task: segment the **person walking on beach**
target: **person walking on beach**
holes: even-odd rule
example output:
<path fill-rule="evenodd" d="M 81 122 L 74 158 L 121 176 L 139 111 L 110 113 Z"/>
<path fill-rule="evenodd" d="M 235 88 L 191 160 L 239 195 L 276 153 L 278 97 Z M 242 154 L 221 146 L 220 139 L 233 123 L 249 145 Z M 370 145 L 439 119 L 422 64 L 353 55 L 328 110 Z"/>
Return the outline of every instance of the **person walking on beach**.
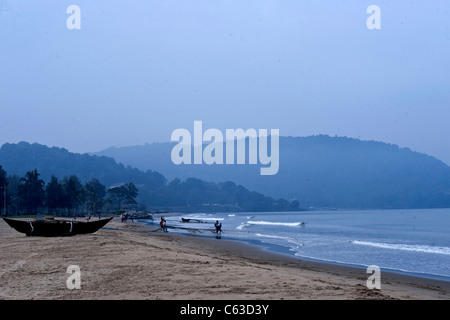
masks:
<path fill-rule="evenodd" d="M 167 232 L 166 221 L 162 215 L 160 222 L 161 229 L 163 232 Z"/>
<path fill-rule="evenodd" d="M 222 225 L 217 219 L 216 222 L 214 225 L 216 230 L 215 229 L 216 233 L 216 239 L 221 239 L 222 228 L 221 230 Z"/>
<path fill-rule="evenodd" d="M 216 220 L 216 223 L 214 225 L 216 229 L 216 233 L 222 232 L 221 228 L 222 226 L 222 224 L 218 222 L 220 221 Z"/>

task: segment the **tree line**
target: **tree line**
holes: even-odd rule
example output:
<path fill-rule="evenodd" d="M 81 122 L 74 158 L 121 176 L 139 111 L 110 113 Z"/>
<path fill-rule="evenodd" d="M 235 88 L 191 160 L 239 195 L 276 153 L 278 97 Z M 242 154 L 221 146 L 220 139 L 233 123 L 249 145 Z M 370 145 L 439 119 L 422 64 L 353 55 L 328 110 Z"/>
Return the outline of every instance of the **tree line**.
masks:
<path fill-rule="evenodd" d="M 0 166 L 0 204 L 1 208 L 0 212 L 4 215 L 12 215 L 44 213 L 59 216 L 71 216 L 83 214 L 96 214 L 102 212 L 112 213 L 120 210 L 136 208 L 137 204 L 136 199 L 139 193 L 138 188 L 132 182 L 118 186 L 108 188 L 97 179 L 93 178 L 84 184 L 82 184 L 76 175 L 69 175 L 60 180 L 53 174 L 47 184 L 40 177 L 40 173 L 36 170 L 28 171 L 22 178 L 15 174 L 8 176 L 6 171 Z"/>
<path fill-rule="evenodd" d="M 69 179 L 73 185 L 77 185 L 76 179 L 71 178 L 70 174 L 75 174 L 80 182 L 92 181 L 93 176 L 106 186 L 114 186 L 119 181 L 127 182 L 132 181 L 139 189 L 139 194 L 136 198 L 139 210 L 143 211 L 149 208 L 159 211 L 191 212 L 195 210 L 215 212 L 222 211 L 292 211 L 299 210 L 297 201 L 288 201 L 281 199 L 274 199 L 257 192 L 251 191 L 240 185 L 230 182 L 229 177 L 224 176 L 222 182 L 213 182 L 191 177 L 169 181 L 159 172 L 150 170 L 144 171 L 118 163 L 114 159 L 103 156 L 71 153 L 65 149 L 21 142 L 17 144 L 4 144 L 0 149 L 0 164 L 12 175 L 22 175 L 31 168 L 37 168 L 40 174 L 40 178 L 51 185 L 52 175 L 56 177 L 68 177 L 57 181 L 63 185 L 69 184 Z M 132 206 L 133 202 L 127 201 L 130 197 L 126 195 L 125 189 L 130 193 L 132 188 L 110 188 L 104 198 L 103 210 L 117 210 Z M 52 211 L 63 212 L 87 210 L 89 202 L 83 203 L 79 206 L 73 206 L 69 199 L 65 199 L 66 205 L 53 205 L 51 201 L 44 201 L 45 209 Z M 15 213 L 19 205 L 12 205 L 14 200 L 9 197 L 16 190 L 20 178 L 16 177 L 14 187 L 11 181 L 8 187 L 8 200 L 10 204 L 9 212 Z M 67 186 L 63 188 L 75 190 L 67 193 L 77 195 L 76 188 Z M 22 200 L 21 211 L 27 212 Z M 59 194 L 58 187 L 55 187 L 55 193 Z M 64 199 L 54 200 L 57 204 Z M 214 177 L 207 175 L 208 180 Z M 78 197 L 74 195 L 75 203 Z M 0 182 L 0 194 L 2 185 Z M 97 189 L 92 186 L 90 189 Z"/>
<path fill-rule="evenodd" d="M 177 207 L 177 210 L 189 211 L 189 207 L 195 210 L 207 211 L 209 207 L 214 212 L 213 206 L 218 206 L 218 210 L 252 212 L 275 211 L 293 211 L 300 210 L 298 200 L 289 201 L 282 199 L 276 200 L 257 192 L 251 191 L 242 186 L 230 181 L 218 183 L 203 181 L 203 180 L 191 177 L 183 181 L 176 178 L 161 188 L 148 191 L 149 206 L 157 207 L 172 206 Z M 227 209 L 222 206 L 227 206 Z"/>

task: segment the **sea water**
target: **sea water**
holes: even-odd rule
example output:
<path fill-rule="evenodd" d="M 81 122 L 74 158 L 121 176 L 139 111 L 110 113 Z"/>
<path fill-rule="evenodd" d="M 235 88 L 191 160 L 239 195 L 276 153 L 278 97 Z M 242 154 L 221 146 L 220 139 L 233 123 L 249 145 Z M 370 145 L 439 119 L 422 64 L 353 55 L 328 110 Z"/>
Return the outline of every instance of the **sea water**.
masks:
<path fill-rule="evenodd" d="M 337 211 L 318 211 L 263 213 L 201 213 L 167 217 L 167 225 L 193 229 L 202 231 L 201 236 L 215 237 L 208 231 L 214 229 L 213 223 L 218 219 L 222 224 L 222 239 L 243 241 L 262 246 L 269 250 L 306 259 L 363 267 L 376 265 L 385 270 L 450 281 L 450 209 L 415 209 L 413 210 L 359 210 Z M 189 235 L 189 229 L 169 229 L 169 231 Z M 181 217 L 199 220 L 203 222 L 181 223 Z"/>

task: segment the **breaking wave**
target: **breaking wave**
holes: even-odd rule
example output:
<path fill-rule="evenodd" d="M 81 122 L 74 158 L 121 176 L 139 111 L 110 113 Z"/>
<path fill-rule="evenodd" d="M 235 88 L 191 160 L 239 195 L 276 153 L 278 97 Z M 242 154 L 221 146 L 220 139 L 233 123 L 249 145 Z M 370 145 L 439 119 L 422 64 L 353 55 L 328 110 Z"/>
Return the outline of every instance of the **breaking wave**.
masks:
<path fill-rule="evenodd" d="M 285 241 L 291 244 L 293 244 L 297 246 L 297 248 L 304 245 L 304 244 L 295 239 L 290 237 L 280 236 L 268 235 L 264 234 L 256 233 L 256 236 L 264 238 L 279 240 Z"/>
<path fill-rule="evenodd" d="M 249 224 L 243 223 L 240 224 L 240 225 L 235 228 L 238 230 L 242 230 L 246 227 L 250 225 Z"/>
<path fill-rule="evenodd" d="M 380 248 L 398 250 L 429 253 L 439 254 L 450 255 L 450 247 L 443 247 L 424 245 L 416 245 L 402 244 L 380 243 L 375 242 L 363 241 L 353 240 L 352 243 L 358 245 L 370 246 Z"/>
<path fill-rule="evenodd" d="M 259 221 L 247 221 L 247 224 L 254 225 L 266 225 L 281 226 L 285 226 L 294 227 L 299 226 L 304 224 L 304 222 L 294 222 L 290 223 L 282 222 L 277 222 Z"/>

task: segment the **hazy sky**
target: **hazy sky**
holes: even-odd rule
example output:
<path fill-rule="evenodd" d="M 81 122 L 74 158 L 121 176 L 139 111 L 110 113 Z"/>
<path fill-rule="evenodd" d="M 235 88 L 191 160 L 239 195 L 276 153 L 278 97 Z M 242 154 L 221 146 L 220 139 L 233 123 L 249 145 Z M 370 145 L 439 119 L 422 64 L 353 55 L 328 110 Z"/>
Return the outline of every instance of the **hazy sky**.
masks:
<path fill-rule="evenodd" d="M 0 0 L 0 143 L 26 141 L 67 148 L 74 152 L 91 152 L 110 147 L 169 141 L 172 131 L 178 128 L 193 130 L 193 120 L 202 120 L 205 128 L 280 129 L 281 136 L 335 135 L 388 142 L 430 154 L 450 164 L 450 2 L 442 0 L 413 1 L 357 0 L 202 0 L 159 0 L 95 1 L 70 0 L 38 1 Z M 368 30 L 366 8 L 373 3 L 381 8 L 381 30 Z M 68 5 L 77 4 L 81 10 L 81 30 L 69 30 L 66 25 Z"/>

